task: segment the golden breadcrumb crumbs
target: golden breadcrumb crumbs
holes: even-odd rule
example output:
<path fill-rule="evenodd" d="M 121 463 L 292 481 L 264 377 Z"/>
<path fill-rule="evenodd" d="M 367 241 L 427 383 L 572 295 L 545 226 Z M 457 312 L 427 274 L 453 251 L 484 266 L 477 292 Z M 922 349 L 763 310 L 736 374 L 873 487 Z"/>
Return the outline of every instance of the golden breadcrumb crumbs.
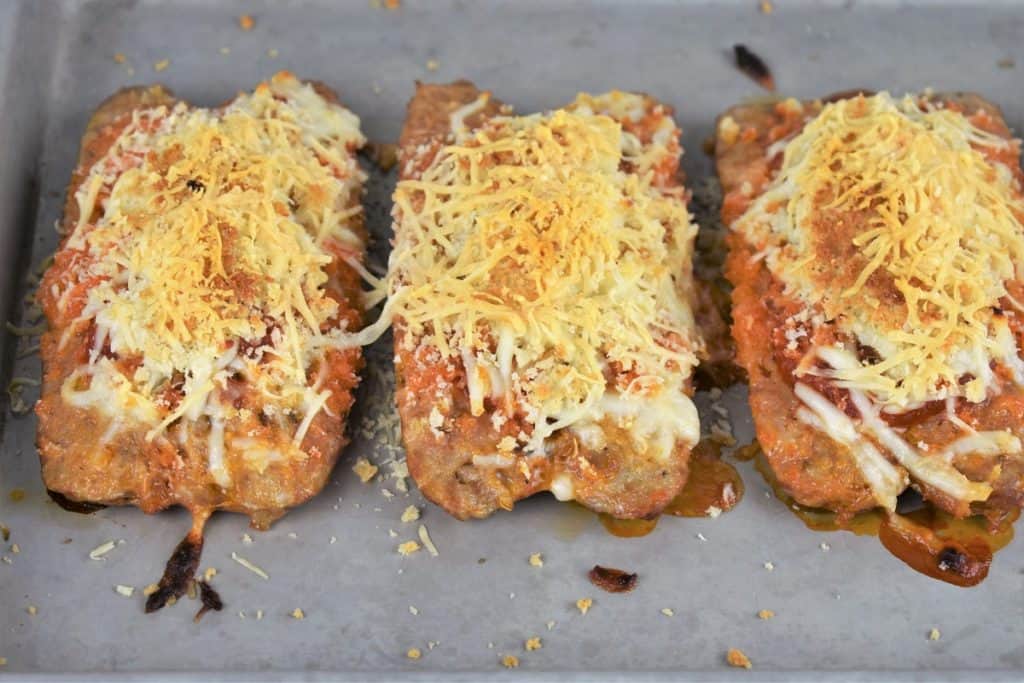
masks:
<path fill-rule="evenodd" d="M 0 666 L 6 666 L 7 662 L 7 659 L 4 657 L 0 657 Z"/>
<path fill-rule="evenodd" d="M 408 556 L 420 550 L 420 544 L 413 540 L 411 540 L 400 544 L 397 549 L 398 553 L 403 556 Z"/>
<path fill-rule="evenodd" d="M 741 650 L 734 648 L 730 648 L 727 653 L 726 660 L 729 665 L 733 667 L 739 668 L 752 669 L 752 664 L 750 660 Z"/>
<path fill-rule="evenodd" d="M 764 14 L 771 14 L 774 8 L 772 3 L 768 0 L 762 0 L 760 3 L 760 11 Z"/>
<path fill-rule="evenodd" d="M 119 584 L 114 587 L 114 590 L 120 595 L 126 597 L 131 597 L 134 593 L 134 587 L 126 585 Z"/>
<path fill-rule="evenodd" d="M 659 611 L 665 616 L 670 617 L 674 616 L 674 612 L 675 611 L 670 608 L 663 608 Z"/>
<path fill-rule="evenodd" d="M 419 610 L 413 605 L 409 605 L 408 609 L 411 615 L 416 616 L 419 614 Z"/>
<path fill-rule="evenodd" d="M 251 15 L 247 14 L 244 14 L 238 17 L 238 23 L 240 27 L 243 31 L 249 31 L 255 26 L 255 21 Z"/>
<path fill-rule="evenodd" d="M 160 589 L 157 583 L 152 583 L 148 585 L 143 589 L 143 595 L 147 597 L 155 593 Z"/>
<path fill-rule="evenodd" d="M 304 611 L 300 608 L 296 607 L 290 614 L 294 619 L 299 620 L 303 620 L 305 617 Z"/>
<path fill-rule="evenodd" d="M 541 638 L 536 636 L 526 640 L 524 646 L 527 651 L 534 651 L 542 648 L 543 646 Z"/>
<path fill-rule="evenodd" d="M 163 59 L 154 63 L 153 67 L 156 72 L 161 72 L 168 68 L 170 64 L 170 59 Z"/>
<path fill-rule="evenodd" d="M 29 605 L 26 609 L 26 611 L 30 616 L 34 616 L 38 614 L 38 609 L 37 607 L 33 605 Z"/>
<path fill-rule="evenodd" d="M 352 468 L 352 470 L 360 479 L 362 483 L 368 483 L 377 473 L 379 469 L 378 467 L 372 464 L 365 458 L 359 458 Z"/>
<path fill-rule="evenodd" d="M 396 10 L 400 8 L 401 4 L 401 0 L 385 0 L 384 5 L 388 10 Z"/>
<path fill-rule="evenodd" d="M 761 609 L 757 614 L 758 618 L 765 620 L 772 619 L 775 615 L 774 611 L 767 609 Z"/>
<path fill-rule="evenodd" d="M 421 658 L 422 654 L 420 649 L 416 648 L 411 648 L 407 651 L 406 655 L 408 659 L 417 660 Z"/>
<path fill-rule="evenodd" d="M 440 65 L 438 60 L 434 59 L 429 59 L 426 63 L 426 67 L 428 71 L 437 71 Z"/>
<path fill-rule="evenodd" d="M 941 632 L 936 628 L 932 628 L 929 633 L 929 640 L 936 641 L 941 638 Z"/>
<path fill-rule="evenodd" d="M 12 544 L 11 549 L 12 554 L 20 554 L 21 550 L 19 544 L 16 543 Z"/>
<path fill-rule="evenodd" d="M 116 63 L 120 64 L 124 64 L 126 60 L 126 56 L 122 53 L 118 52 L 113 55 L 113 59 Z"/>
<path fill-rule="evenodd" d="M 517 668 L 519 665 L 519 661 L 517 657 L 513 655 L 509 654 L 504 656 L 501 661 L 504 667 L 511 669 L 512 668 Z"/>
<path fill-rule="evenodd" d="M 209 582 L 217 575 L 218 571 L 216 568 L 210 567 L 204 571 L 204 581 Z"/>
<path fill-rule="evenodd" d="M 543 557 L 541 553 L 534 553 L 529 556 L 529 564 L 534 567 L 543 567 Z"/>
<path fill-rule="evenodd" d="M 418 520 L 420 517 L 420 511 L 416 506 L 410 505 L 403 512 L 401 516 L 401 522 L 406 523 Z"/>
<path fill-rule="evenodd" d="M 593 603 L 593 600 L 590 598 L 581 598 L 576 601 L 576 606 L 582 615 L 586 615 Z"/>

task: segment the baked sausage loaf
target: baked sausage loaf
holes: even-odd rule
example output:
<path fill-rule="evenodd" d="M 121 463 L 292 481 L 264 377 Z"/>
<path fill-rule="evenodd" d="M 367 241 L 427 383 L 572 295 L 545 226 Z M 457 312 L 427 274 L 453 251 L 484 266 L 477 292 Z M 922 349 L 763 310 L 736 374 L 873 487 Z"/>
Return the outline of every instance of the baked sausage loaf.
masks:
<path fill-rule="evenodd" d="M 703 347 L 693 325 L 691 256 L 695 229 L 686 208 L 687 195 L 678 177 L 679 133 L 668 108 L 650 97 L 621 92 L 579 97 L 565 109 L 519 118 L 503 103 L 465 80 L 445 85 L 417 84 L 399 144 L 400 178 L 394 197 L 395 244 L 390 263 L 390 312 L 394 317 L 397 400 L 409 470 L 425 496 L 459 519 L 484 517 L 540 490 L 623 519 L 654 515 L 673 499 L 686 480 L 689 453 L 699 436 L 698 416 L 690 397 L 690 376 Z"/>
<path fill-rule="evenodd" d="M 60 244 L 38 294 L 50 327 L 40 343 L 45 377 L 38 412 L 38 444 L 45 486 L 72 501 L 137 506 L 149 513 L 180 504 L 194 515 L 193 544 L 200 543 L 202 525 L 214 509 L 245 513 L 259 529 L 321 490 L 345 442 L 345 424 L 362 363 L 361 351 L 347 340 L 361 324 L 361 282 L 354 266 L 363 259 L 365 239 L 360 198 L 364 177 L 354 154 L 364 142 L 357 120 L 324 85 L 303 83 L 284 71 L 218 109 L 193 108 L 160 87 L 124 89 L 102 104 L 89 122 L 67 196 Z"/>
<path fill-rule="evenodd" d="M 750 403 L 760 444 L 779 482 L 798 503 L 833 510 L 845 517 L 877 506 L 893 511 L 897 497 L 909 484 L 942 509 L 958 516 L 1016 508 L 1024 502 L 1024 364 L 1020 358 L 1024 321 L 1021 272 L 1024 267 L 1024 199 L 1021 192 L 1020 148 L 996 107 L 974 94 L 924 94 L 897 98 L 881 94 L 843 96 L 830 103 L 786 101 L 735 106 L 717 121 L 716 160 L 723 191 L 723 222 L 730 227 L 727 274 L 733 285 L 733 331 L 740 363 L 749 373 Z"/>

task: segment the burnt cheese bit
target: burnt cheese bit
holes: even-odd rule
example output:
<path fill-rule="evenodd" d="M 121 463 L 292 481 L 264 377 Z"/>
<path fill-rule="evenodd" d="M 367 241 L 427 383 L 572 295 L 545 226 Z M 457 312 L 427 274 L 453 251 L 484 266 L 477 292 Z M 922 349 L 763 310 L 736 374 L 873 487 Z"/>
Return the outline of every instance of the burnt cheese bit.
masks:
<path fill-rule="evenodd" d="M 224 606 L 223 602 L 216 590 L 205 580 L 197 581 L 200 591 L 200 598 L 202 606 L 195 616 L 194 621 L 198 623 L 206 612 L 211 610 L 216 611 L 221 611 Z"/>
<path fill-rule="evenodd" d="M 186 184 L 188 189 L 193 193 L 198 194 L 205 192 L 205 185 L 200 181 L 193 178 L 188 180 Z"/>
<path fill-rule="evenodd" d="M 775 85 L 773 76 L 764 61 L 756 54 L 750 50 L 743 44 L 736 44 L 733 48 L 736 65 L 739 70 L 756 82 L 762 87 L 770 91 L 775 91 Z"/>
<path fill-rule="evenodd" d="M 603 567 L 599 565 L 595 565 L 588 574 L 590 582 L 605 591 L 613 593 L 631 592 L 636 586 L 638 575 L 635 573 L 630 573 L 619 569 Z"/>

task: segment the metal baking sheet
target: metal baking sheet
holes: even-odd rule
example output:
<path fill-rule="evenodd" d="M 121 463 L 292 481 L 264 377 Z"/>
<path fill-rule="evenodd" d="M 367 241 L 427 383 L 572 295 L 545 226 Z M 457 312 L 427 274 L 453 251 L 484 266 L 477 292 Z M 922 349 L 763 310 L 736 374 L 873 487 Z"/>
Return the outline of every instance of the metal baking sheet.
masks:
<path fill-rule="evenodd" d="M 48 501 L 39 480 L 32 416 L 2 418 L 0 521 L 12 529 L 0 570 L 0 677 L 90 677 L 94 680 L 318 678 L 383 679 L 413 671 L 430 680 L 472 679 L 486 673 L 534 679 L 700 679 L 821 680 L 1018 679 L 1024 668 L 1024 548 L 1019 541 L 997 555 L 988 580 L 972 590 L 958 588 L 919 576 L 884 551 L 875 538 L 810 532 L 771 495 L 755 471 L 742 465 L 748 493 L 737 509 L 714 520 L 665 519 L 649 537 L 622 540 L 608 535 L 593 517 L 543 496 L 483 522 L 458 523 L 388 478 L 362 485 L 349 469 L 360 455 L 380 463 L 396 455 L 378 421 L 389 416 L 387 339 L 369 349 L 372 368 L 352 420 L 356 436 L 324 493 L 264 533 L 250 531 L 241 516 L 219 513 L 209 525 L 202 566 L 219 569 L 214 581 L 228 607 L 193 624 L 196 603 L 187 600 L 156 615 L 143 615 L 141 589 L 160 575 L 164 561 L 189 524 L 181 511 L 147 516 L 133 509 L 108 509 L 89 517 L 67 513 Z M 368 1 L 208 2 L 198 0 L 0 3 L 0 297 L 7 319 L 18 321 L 28 272 L 55 247 L 54 224 L 88 113 L 108 94 L 125 85 L 160 81 L 194 103 L 215 104 L 283 68 L 336 87 L 373 140 L 394 141 L 415 79 L 444 81 L 467 76 L 525 111 L 558 106 L 579 91 L 623 88 L 648 91 L 674 105 L 685 132 L 687 174 L 696 183 L 712 173 L 701 148 L 718 111 L 761 92 L 729 63 L 732 43 L 745 42 L 772 66 L 780 92 L 809 97 L 852 87 L 974 89 L 1002 103 L 1011 126 L 1024 124 L 1024 14 L 1016 2 L 777 2 L 769 15 L 753 0 L 736 2 L 404 1 L 398 11 L 376 8 Z M 389 176 L 373 175 L 367 199 L 378 264 L 387 254 Z M 639 572 L 638 590 L 628 595 L 602 594 L 588 583 L 585 573 L 595 562 Z M 416 525 L 399 521 L 409 504 L 418 505 L 440 556 L 399 557 L 397 543 L 416 537 Z M 37 358 L 15 359 L 17 339 L 3 337 L 3 376 L 39 376 Z M 726 397 L 740 443 L 752 437 L 739 387 Z M 729 647 L 740 647 L 754 662 L 751 672 L 728 669 L 723 658 Z M 234 551 L 268 571 L 265 581 L 231 560 Z M 122 539 L 101 561 L 88 558 L 91 548 Z M 519 670 L 506 672 L 498 660 L 507 652 L 520 658 Z M 236 20 L 245 11 L 256 17 L 255 28 L 243 33 Z M 582 596 L 596 601 L 585 617 L 573 605 Z M 522 643 L 541 636 L 544 648 L 526 653 Z M 137 588 L 131 599 L 115 593 L 117 583 Z M 528 556 L 543 552 L 544 567 L 531 567 Z M 776 611 L 770 622 L 755 617 L 760 608 Z M 412 646 L 424 652 L 417 662 L 405 657 Z"/>

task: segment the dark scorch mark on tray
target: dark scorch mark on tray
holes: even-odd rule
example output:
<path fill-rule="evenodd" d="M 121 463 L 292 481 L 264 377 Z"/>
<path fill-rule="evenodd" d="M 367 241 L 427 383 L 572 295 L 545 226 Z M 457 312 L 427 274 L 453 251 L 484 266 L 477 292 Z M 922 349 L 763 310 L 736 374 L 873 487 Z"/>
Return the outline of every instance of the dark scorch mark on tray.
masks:
<path fill-rule="evenodd" d="M 197 570 L 203 546 L 203 535 L 190 532 L 178 545 L 168 561 L 163 575 L 158 585 L 158 590 L 148 597 L 145 608 L 146 613 L 154 612 L 164 607 L 171 598 L 177 599 L 185 593 Z"/>
<path fill-rule="evenodd" d="M 771 91 L 775 91 L 775 85 L 773 76 L 767 66 L 761 58 L 742 44 L 736 44 L 733 48 L 736 65 L 739 70 L 752 79 L 765 89 Z"/>
<path fill-rule="evenodd" d="M 605 591 L 613 593 L 631 592 L 636 586 L 638 575 L 635 573 L 629 573 L 622 570 L 595 565 L 588 574 L 590 582 Z"/>
<path fill-rule="evenodd" d="M 89 502 L 72 500 L 57 491 L 47 489 L 47 493 L 53 501 L 65 510 L 81 514 L 92 514 L 99 510 L 105 509 L 107 506 L 102 504 Z"/>
<path fill-rule="evenodd" d="M 197 624 L 208 610 L 219 611 L 223 609 L 223 602 L 216 590 L 205 581 L 198 581 L 202 606 L 193 619 Z"/>

